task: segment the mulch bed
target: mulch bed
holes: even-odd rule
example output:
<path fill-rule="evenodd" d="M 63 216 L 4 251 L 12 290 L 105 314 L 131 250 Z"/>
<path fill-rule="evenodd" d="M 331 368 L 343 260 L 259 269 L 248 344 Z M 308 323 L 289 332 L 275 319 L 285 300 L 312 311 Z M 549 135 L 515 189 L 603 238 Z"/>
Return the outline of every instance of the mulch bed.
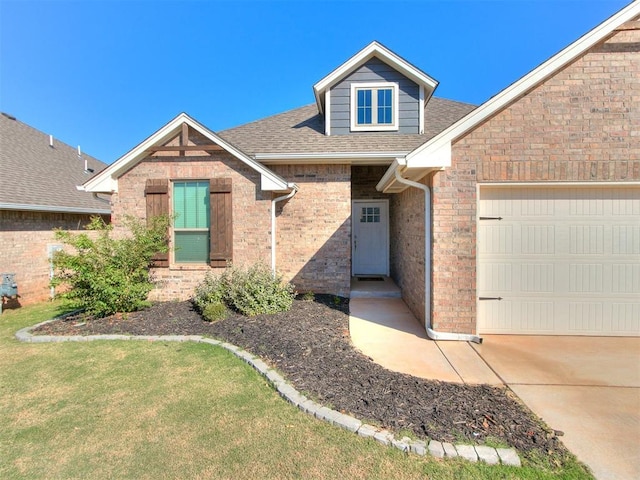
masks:
<path fill-rule="evenodd" d="M 482 385 L 463 385 L 423 379 L 387 370 L 354 348 L 348 332 L 348 300 L 331 296 L 317 295 L 315 301 L 296 300 L 290 312 L 273 315 L 262 315 L 249 318 L 233 313 L 227 319 L 213 324 L 203 320 L 190 302 L 167 302 L 157 303 L 143 311 L 97 319 L 74 316 L 46 324 L 32 333 L 44 335 L 83 335 L 106 334 L 158 335 L 203 335 L 225 340 L 259 356 L 278 369 L 297 390 L 328 406 L 393 431 L 412 431 L 417 437 L 457 443 L 467 441 L 481 444 L 489 438 L 511 445 L 523 453 L 563 454 L 567 452 L 552 430 L 547 429 L 507 388 Z"/>

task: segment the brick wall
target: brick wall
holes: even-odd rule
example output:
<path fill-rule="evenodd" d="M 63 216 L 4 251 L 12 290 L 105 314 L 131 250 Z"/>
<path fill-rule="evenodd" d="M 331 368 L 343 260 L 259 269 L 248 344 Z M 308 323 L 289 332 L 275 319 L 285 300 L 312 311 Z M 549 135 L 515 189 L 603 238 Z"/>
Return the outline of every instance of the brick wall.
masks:
<path fill-rule="evenodd" d="M 391 199 L 393 195 L 380 192 L 376 190 L 376 186 L 387 170 L 388 166 L 353 166 L 351 169 L 351 197 L 353 200 L 384 199 Z"/>
<path fill-rule="evenodd" d="M 424 209 L 424 192 L 416 188 L 409 188 L 403 192 L 391 196 L 390 207 L 390 236 L 391 240 L 390 249 L 390 256 L 391 276 L 401 289 L 403 299 L 417 319 L 423 324 L 425 319 L 424 311 L 425 307 L 425 264 L 424 260 L 425 248 Z"/>
<path fill-rule="evenodd" d="M 272 170 L 287 180 L 299 184 L 300 190 L 293 199 L 277 204 L 277 268 L 287 281 L 292 281 L 299 291 L 347 295 L 349 290 L 350 263 L 350 172 L 347 166 L 278 166 Z M 118 227 L 124 214 L 131 214 L 143 219 L 146 215 L 145 184 L 148 178 L 188 179 L 233 178 L 233 262 L 240 266 L 261 262 L 271 266 L 271 199 L 278 195 L 260 191 L 260 175 L 254 170 L 225 152 L 207 156 L 193 155 L 182 157 L 157 156 L 144 160 L 119 179 L 119 193 L 113 197 L 113 224 Z M 195 287 L 208 272 L 221 271 L 205 265 L 178 266 L 171 262 L 170 268 L 154 268 L 152 273 L 159 286 L 151 294 L 152 299 L 168 300 L 190 298 Z"/>
<path fill-rule="evenodd" d="M 433 322 L 436 329 L 468 333 L 475 332 L 476 304 L 476 183 L 491 182 L 603 182 L 640 180 L 640 51 L 640 29 L 619 32 L 600 44 L 460 139 L 452 146 L 452 167 L 436 174 L 433 179 Z"/>
<path fill-rule="evenodd" d="M 290 182 L 295 182 L 301 189 L 292 199 L 277 204 L 277 255 L 276 262 L 278 270 L 294 283 L 299 292 L 308 291 L 348 296 L 350 285 L 351 261 L 351 167 L 346 165 L 294 165 L 290 166 L 273 166 L 272 170 Z"/>
<path fill-rule="evenodd" d="M 233 183 L 233 262 L 239 266 L 252 264 L 259 261 L 270 265 L 270 193 L 259 190 L 260 176 L 255 170 L 225 152 L 203 156 L 196 154 L 184 157 L 159 156 L 147 158 L 121 177 L 118 184 L 118 194 L 112 197 L 112 220 L 117 229 L 120 225 L 123 215 L 131 215 L 141 218 L 146 218 L 146 201 L 144 193 L 146 180 L 164 178 L 185 180 L 190 179 L 231 178 Z M 176 266 L 171 260 L 171 267 L 153 269 L 152 273 L 157 282 L 157 288 L 151 293 L 150 298 L 164 300 L 185 299 L 191 296 L 195 287 L 209 271 L 218 271 L 206 265 L 188 265 Z M 170 188 L 168 203 L 172 204 Z"/>
<path fill-rule="evenodd" d="M 19 304 L 26 305 L 43 301 L 50 299 L 50 266 L 48 258 L 48 245 L 62 245 L 54 237 L 53 228 L 59 228 L 75 232 L 82 231 L 84 226 L 89 223 L 89 216 L 76 214 L 0 210 L 0 273 L 15 273 L 20 297 Z"/>

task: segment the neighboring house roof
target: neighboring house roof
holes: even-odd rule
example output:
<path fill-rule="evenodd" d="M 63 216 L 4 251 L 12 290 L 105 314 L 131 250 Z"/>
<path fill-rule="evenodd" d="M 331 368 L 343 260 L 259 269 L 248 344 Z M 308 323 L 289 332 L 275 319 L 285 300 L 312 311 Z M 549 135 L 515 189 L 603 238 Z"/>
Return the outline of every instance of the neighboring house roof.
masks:
<path fill-rule="evenodd" d="M 259 161 L 267 163 L 280 161 L 311 159 L 355 159 L 365 156 L 369 163 L 377 154 L 385 164 L 397 156 L 404 156 L 474 109 L 474 105 L 433 97 L 427 104 L 425 111 L 425 122 L 426 126 L 424 134 L 399 134 L 395 132 L 360 132 L 347 135 L 325 135 L 323 117 L 318 112 L 316 105 L 312 104 L 220 132 L 219 135 Z"/>
<path fill-rule="evenodd" d="M 185 113 L 182 113 L 175 118 L 90 180 L 85 182 L 82 188 L 89 192 L 117 192 L 118 186 L 117 179 L 150 155 L 149 151 L 151 147 L 163 145 L 180 134 L 183 124 L 193 129 L 209 141 L 225 150 L 239 160 L 261 174 L 261 189 L 267 191 L 290 191 L 296 187 L 294 183 L 289 183 L 263 165 L 250 158 L 232 144 L 225 140 Z"/>
<path fill-rule="evenodd" d="M 0 117 L 0 209 L 61 212 L 69 213 L 110 214 L 110 207 L 108 202 L 98 200 L 88 193 L 80 191 L 75 187 L 90 179 L 91 171 L 98 172 L 107 165 L 84 153 L 79 157 L 78 150 L 55 139 L 50 147 L 50 136 L 4 113 Z M 85 173 L 85 160 L 87 169 L 90 173 Z"/>
<path fill-rule="evenodd" d="M 446 167 L 451 165 L 451 144 L 489 118 L 507 107 L 529 91 L 555 74 L 567 65 L 579 58 L 598 43 L 604 40 L 625 23 L 640 18 L 640 1 L 635 1 L 624 8 L 517 81 L 493 97 L 463 118 L 410 153 L 403 159 L 404 165 L 400 165 L 408 177 L 415 180 L 423 176 L 435 167 Z M 399 184 L 395 179 L 395 170 L 399 165 L 395 161 L 389 168 L 377 187 L 380 191 L 395 192 L 404 190 L 408 186 Z"/>
<path fill-rule="evenodd" d="M 374 41 L 372 42 L 315 84 L 313 88 L 319 112 L 324 114 L 325 108 L 325 93 L 333 86 L 354 70 L 366 63 L 370 59 L 375 57 L 397 70 L 420 86 L 424 88 L 424 102 L 428 101 L 438 84 L 437 81 L 390 50 L 378 42 Z"/>

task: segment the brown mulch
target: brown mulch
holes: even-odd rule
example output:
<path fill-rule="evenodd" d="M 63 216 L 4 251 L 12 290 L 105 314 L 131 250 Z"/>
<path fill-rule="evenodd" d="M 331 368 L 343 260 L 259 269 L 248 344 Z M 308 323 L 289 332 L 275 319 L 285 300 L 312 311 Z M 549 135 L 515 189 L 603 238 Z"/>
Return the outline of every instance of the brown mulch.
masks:
<path fill-rule="evenodd" d="M 456 384 L 418 378 L 390 371 L 375 363 L 352 346 L 348 330 L 348 300 L 330 296 L 317 295 L 315 301 L 296 300 L 290 312 L 273 315 L 262 315 L 249 318 L 233 313 L 227 319 L 213 324 L 203 320 L 190 302 L 163 302 L 139 312 L 102 318 L 69 317 L 39 327 L 33 334 L 56 335 L 131 334 L 136 335 L 203 335 L 225 340 L 259 356 L 279 370 L 298 391 L 324 404 L 365 421 L 397 431 L 412 431 L 417 437 L 457 443 L 467 441 L 482 444 L 489 438 L 512 446 L 524 453 L 562 454 L 566 451 L 552 430 L 548 430 L 507 388 Z"/>

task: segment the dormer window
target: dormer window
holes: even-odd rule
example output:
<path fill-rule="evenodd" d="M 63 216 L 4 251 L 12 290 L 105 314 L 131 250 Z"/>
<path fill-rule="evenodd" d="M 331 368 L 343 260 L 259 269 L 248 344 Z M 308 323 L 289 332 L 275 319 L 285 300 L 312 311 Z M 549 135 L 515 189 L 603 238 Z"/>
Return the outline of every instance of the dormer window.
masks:
<path fill-rule="evenodd" d="M 398 130 L 398 83 L 351 83 L 351 131 L 373 131 Z"/>

